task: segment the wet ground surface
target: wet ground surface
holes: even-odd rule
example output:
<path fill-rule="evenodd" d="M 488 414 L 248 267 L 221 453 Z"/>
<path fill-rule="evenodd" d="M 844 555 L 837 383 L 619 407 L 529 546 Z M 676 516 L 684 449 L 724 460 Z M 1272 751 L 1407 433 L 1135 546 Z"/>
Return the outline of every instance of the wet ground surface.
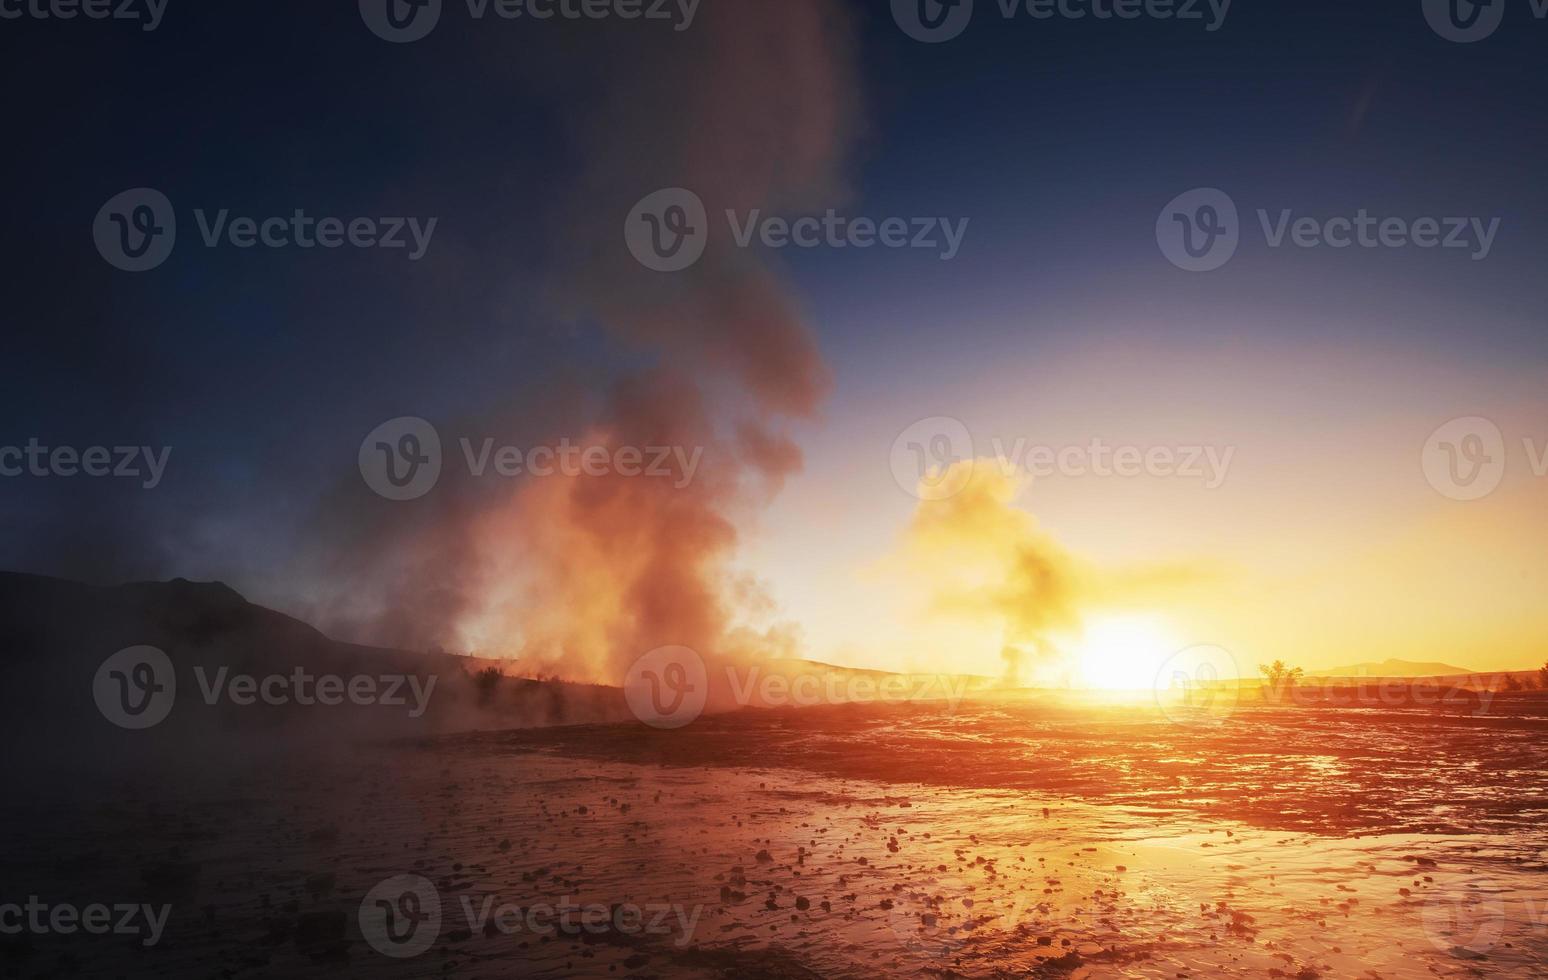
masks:
<path fill-rule="evenodd" d="M 1039 702 L 1001 703 L 858 705 L 752 712 L 701 718 L 682 731 L 664 732 L 627 726 L 548 729 L 495 737 L 503 745 L 553 749 L 600 758 L 672 765 L 779 765 L 853 778 L 912 781 L 936 785 L 1016 789 L 1110 804 L 1224 817 L 1262 827 L 1318 833 L 1507 833 L 1539 826 L 1548 818 L 1548 718 L 1510 712 L 1497 700 L 1487 715 L 1441 713 L 1427 709 L 1311 709 L 1240 706 L 1225 717 L 1159 711 L 1145 704 L 1069 708 Z"/>
<path fill-rule="evenodd" d="M 740 713 L 668 733 L 628 726 L 474 735 L 368 751 L 351 760 L 82 787 L 74 797 L 11 798 L 5 805 L 4 902 L 153 907 L 106 936 L 37 928 L 0 936 L 0 969 L 10 976 L 775 977 L 1394 977 L 1548 975 L 1548 830 L 1541 825 L 1543 741 L 1533 724 L 1294 713 L 1262 708 L 1192 726 L 1126 709 L 1055 712 L 1029 705 L 909 706 Z M 166 918 L 153 945 L 146 924 L 165 906 Z"/>

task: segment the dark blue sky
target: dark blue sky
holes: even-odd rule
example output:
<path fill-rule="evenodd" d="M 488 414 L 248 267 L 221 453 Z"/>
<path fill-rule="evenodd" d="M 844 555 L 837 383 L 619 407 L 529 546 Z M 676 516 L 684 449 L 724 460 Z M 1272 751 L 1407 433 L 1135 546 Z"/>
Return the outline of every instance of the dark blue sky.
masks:
<path fill-rule="evenodd" d="M 0 566 L 104 578 L 185 573 L 256 583 L 274 579 L 317 502 L 350 481 L 360 435 L 389 416 L 505 417 L 564 379 L 588 391 L 645 356 L 612 345 L 588 316 L 565 316 L 551 296 L 557 252 L 621 249 L 621 237 L 575 243 L 557 206 L 589 164 L 578 118 L 594 106 L 629 107 L 632 91 L 610 64 L 634 45 L 673 55 L 671 29 L 470 22 L 455 3 L 433 35 L 408 46 L 384 43 L 365 29 L 352 3 L 172 3 L 155 33 L 114 22 L 1 20 L 7 219 L 0 233 L 7 363 L 0 443 L 173 445 L 173 464 L 161 493 L 128 494 L 108 483 L 4 480 Z M 1147 330 L 1150 341 L 1274 346 L 1342 339 L 1359 322 L 1366 342 L 1518 365 L 1544 360 L 1547 119 L 1543 106 L 1548 27 L 1520 0 L 1496 35 L 1476 45 L 1448 44 L 1428 28 L 1418 3 L 1235 3 L 1222 30 L 1155 21 L 1005 20 L 984 0 L 964 35 L 943 45 L 918 44 L 897 28 L 886 0 L 852 2 L 861 111 L 842 210 L 853 214 L 966 216 L 972 225 L 953 262 L 916 252 L 815 250 L 778 256 L 837 379 L 836 407 L 853 391 L 969 373 L 978 362 L 1091 333 L 1097 314 Z M 1226 189 L 1248 215 L 1258 207 L 1309 214 L 1486 215 L 1504 219 L 1490 262 L 1469 263 L 1435 252 L 1271 252 L 1250 239 L 1229 268 L 1205 276 L 1179 273 L 1156 249 L 1155 216 L 1173 196 L 1200 185 Z M 374 250 L 284 251 L 197 248 L 194 207 L 254 214 L 437 216 L 435 250 L 420 264 Z M 163 267 L 139 276 L 114 270 L 95 253 L 92 217 L 114 193 L 140 185 L 163 190 L 180 212 L 180 247 Z"/>

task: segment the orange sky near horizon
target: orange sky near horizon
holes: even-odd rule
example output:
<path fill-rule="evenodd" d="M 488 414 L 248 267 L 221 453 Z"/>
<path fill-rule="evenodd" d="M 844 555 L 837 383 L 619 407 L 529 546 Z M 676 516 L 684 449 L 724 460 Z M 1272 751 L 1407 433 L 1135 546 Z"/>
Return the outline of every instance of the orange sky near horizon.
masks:
<path fill-rule="evenodd" d="M 844 382 L 823 426 L 806 438 L 807 468 L 748 533 L 740 563 L 765 580 L 784 617 L 800 624 L 808 658 L 856 666 L 1000 674 L 1008 624 L 1001 614 L 922 608 L 918 591 L 887 572 L 911 520 L 938 502 L 921 502 L 898 486 L 887 465 L 896 435 L 924 416 L 960 418 L 981 458 L 1024 445 L 1150 447 L 1201 444 L 1234 451 L 1221 486 L 1179 476 L 1051 475 L 1023 482 L 1010 502 L 1070 554 L 1101 569 L 1183 565 L 1209 573 L 1144 599 L 1080 598 L 1085 625 L 1142 616 L 1176 645 L 1213 644 L 1229 649 L 1247 675 L 1276 658 L 1314 670 L 1387 658 L 1441 662 L 1472 670 L 1532 670 L 1548 659 L 1548 617 L 1542 610 L 1548 555 L 1535 531 L 1548 531 L 1545 478 L 1535 472 L 1533 453 L 1548 444 L 1548 406 L 1537 372 L 1463 364 L 1350 343 L 1342 350 L 1285 347 L 1245 361 L 1231 351 L 1098 343 L 1028 362 L 1011 356 L 979 360 L 976 371 L 943 377 L 927 394 L 900 388 L 862 404 L 845 405 Z M 1489 417 L 1505 435 L 1506 471 L 1497 491 L 1477 501 L 1450 500 L 1427 482 L 1420 458 L 1429 435 L 1453 417 Z"/>

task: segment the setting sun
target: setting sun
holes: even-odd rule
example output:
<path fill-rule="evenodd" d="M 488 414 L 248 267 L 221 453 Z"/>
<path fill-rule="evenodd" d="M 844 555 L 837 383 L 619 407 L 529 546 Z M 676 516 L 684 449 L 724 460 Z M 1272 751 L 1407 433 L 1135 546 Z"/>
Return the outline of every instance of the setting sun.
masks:
<path fill-rule="evenodd" d="M 1113 616 L 1094 620 L 1086 628 L 1076 647 L 1076 658 L 1081 680 L 1087 687 L 1108 690 L 1150 689 L 1157 673 L 1176 647 L 1164 626 L 1151 616 Z"/>

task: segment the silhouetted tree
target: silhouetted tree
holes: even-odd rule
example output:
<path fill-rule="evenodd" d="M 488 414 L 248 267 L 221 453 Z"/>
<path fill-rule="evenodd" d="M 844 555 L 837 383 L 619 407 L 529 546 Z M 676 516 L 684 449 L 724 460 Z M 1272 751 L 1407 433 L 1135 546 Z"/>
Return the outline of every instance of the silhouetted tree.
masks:
<path fill-rule="evenodd" d="M 491 666 L 478 671 L 474 676 L 475 683 L 478 694 L 478 701 L 480 705 L 488 705 L 493 699 L 503 676 L 499 668 Z"/>
<path fill-rule="evenodd" d="M 1303 667 L 1290 667 L 1281 660 L 1277 660 L 1269 665 L 1259 665 L 1259 670 L 1267 679 L 1270 690 L 1274 692 L 1284 692 L 1294 687 L 1304 674 Z"/>

